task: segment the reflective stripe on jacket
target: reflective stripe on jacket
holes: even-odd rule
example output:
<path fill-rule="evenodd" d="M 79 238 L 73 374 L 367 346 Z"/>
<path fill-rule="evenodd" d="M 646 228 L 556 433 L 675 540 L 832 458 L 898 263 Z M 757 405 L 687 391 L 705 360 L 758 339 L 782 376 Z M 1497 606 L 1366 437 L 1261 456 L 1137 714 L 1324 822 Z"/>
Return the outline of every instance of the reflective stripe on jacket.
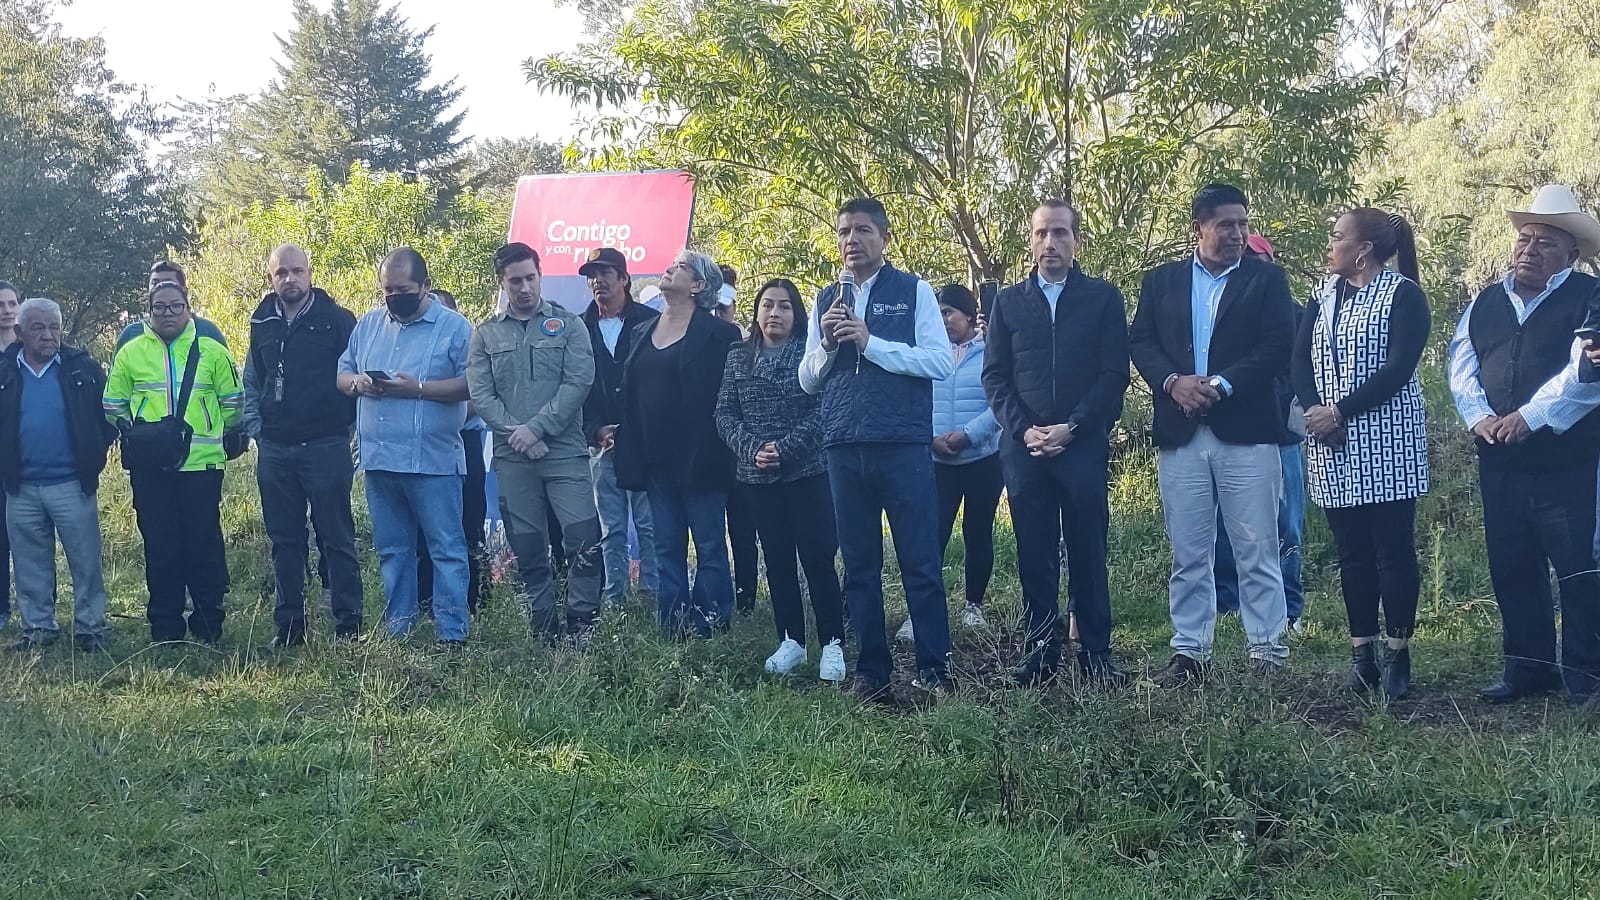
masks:
<path fill-rule="evenodd" d="M 194 433 L 189 455 L 181 470 L 194 471 L 220 466 L 227 460 L 222 442 L 223 432 L 240 418 L 245 396 L 234 361 L 226 347 L 215 339 L 198 335 L 192 320 L 169 346 L 151 327 L 132 339 L 116 353 L 102 401 L 106 419 L 158 421 L 168 415 L 169 407 L 180 391 L 191 344 L 198 340 L 200 353 L 190 400 L 184 416 Z"/>

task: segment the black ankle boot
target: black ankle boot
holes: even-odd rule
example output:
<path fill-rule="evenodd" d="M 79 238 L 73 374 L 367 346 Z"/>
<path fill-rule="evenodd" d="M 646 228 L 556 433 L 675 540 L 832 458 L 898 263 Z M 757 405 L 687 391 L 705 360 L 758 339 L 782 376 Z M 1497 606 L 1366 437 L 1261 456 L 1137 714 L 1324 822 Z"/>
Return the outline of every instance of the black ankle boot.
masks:
<path fill-rule="evenodd" d="M 1409 691 L 1411 679 L 1411 659 L 1408 645 L 1397 650 L 1391 650 L 1383 681 L 1384 692 L 1391 699 L 1399 699 L 1405 697 Z"/>
<path fill-rule="evenodd" d="M 1363 693 L 1377 689 L 1382 679 L 1382 674 L 1376 662 L 1376 642 L 1369 642 L 1352 648 L 1352 670 L 1345 680 L 1346 688 Z"/>

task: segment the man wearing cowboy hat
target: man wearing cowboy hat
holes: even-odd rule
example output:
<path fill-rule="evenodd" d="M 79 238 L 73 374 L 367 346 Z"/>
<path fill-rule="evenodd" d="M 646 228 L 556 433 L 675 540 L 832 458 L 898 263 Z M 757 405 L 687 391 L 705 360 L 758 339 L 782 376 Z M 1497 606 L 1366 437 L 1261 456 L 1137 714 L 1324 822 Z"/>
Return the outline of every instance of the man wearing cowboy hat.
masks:
<path fill-rule="evenodd" d="M 1572 269 L 1579 258 L 1600 254 L 1600 221 L 1581 210 L 1570 187 L 1546 184 L 1528 209 L 1506 211 L 1517 234 L 1512 270 L 1504 280 L 1486 287 L 1463 314 L 1450 346 L 1450 384 L 1460 416 L 1476 436 L 1486 538 L 1491 578 L 1503 623 L 1504 670 L 1500 680 L 1479 692 L 1488 702 L 1505 703 L 1566 687 L 1571 705 L 1582 705 L 1594 692 L 1600 672 L 1600 576 L 1595 573 L 1596 468 L 1600 455 L 1600 416 L 1590 414 L 1600 402 L 1600 383 L 1580 383 L 1578 365 L 1581 347 L 1573 333 L 1583 322 L 1597 279 Z M 1559 579 L 1562 616 L 1562 648 L 1558 664 L 1555 618 L 1548 573 L 1553 566 Z"/>

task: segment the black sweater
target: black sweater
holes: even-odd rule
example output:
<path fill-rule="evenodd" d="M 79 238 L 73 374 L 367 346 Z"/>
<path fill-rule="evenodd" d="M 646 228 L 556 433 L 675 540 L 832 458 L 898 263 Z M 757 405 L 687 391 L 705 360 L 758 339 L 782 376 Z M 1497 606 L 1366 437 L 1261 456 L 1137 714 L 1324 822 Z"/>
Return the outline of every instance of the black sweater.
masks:
<path fill-rule="evenodd" d="M 1388 355 L 1383 365 L 1344 399 L 1335 404 L 1342 418 L 1348 420 L 1383 404 L 1405 387 L 1415 373 L 1431 332 L 1431 314 L 1424 293 L 1415 283 L 1407 282 L 1396 291 L 1390 311 L 1388 326 Z M 1291 371 L 1295 391 L 1303 408 L 1307 410 L 1324 403 L 1315 383 L 1312 348 L 1314 330 L 1321 313 L 1321 304 L 1313 299 L 1308 305 L 1297 333 Z"/>

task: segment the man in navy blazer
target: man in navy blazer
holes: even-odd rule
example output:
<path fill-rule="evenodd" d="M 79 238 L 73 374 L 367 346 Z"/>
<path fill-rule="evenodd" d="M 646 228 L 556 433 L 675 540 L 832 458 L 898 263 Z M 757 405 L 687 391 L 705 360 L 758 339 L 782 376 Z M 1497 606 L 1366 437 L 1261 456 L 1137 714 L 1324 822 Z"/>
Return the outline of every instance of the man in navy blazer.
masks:
<path fill-rule="evenodd" d="M 1277 553 L 1277 507 L 1282 478 L 1277 442 L 1283 427 L 1273 379 L 1287 364 L 1293 337 L 1293 303 L 1284 272 L 1270 263 L 1245 257 L 1249 204 L 1243 192 L 1231 185 L 1212 184 L 1200 190 L 1192 203 L 1196 249 L 1192 257 L 1156 268 L 1145 276 L 1129 336 L 1130 356 L 1153 394 L 1154 441 L 1159 450 L 1160 492 L 1174 560 L 1169 584 L 1174 656 L 1156 680 L 1171 687 L 1199 678 L 1210 659 L 1216 618 L 1213 562 L 1219 509 L 1235 551 L 1239 576 L 1240 604 L 1252 667 L 1268 670 L 1284 665 L 1288 652 L 1281 639 L 1288 620 Z"/>

